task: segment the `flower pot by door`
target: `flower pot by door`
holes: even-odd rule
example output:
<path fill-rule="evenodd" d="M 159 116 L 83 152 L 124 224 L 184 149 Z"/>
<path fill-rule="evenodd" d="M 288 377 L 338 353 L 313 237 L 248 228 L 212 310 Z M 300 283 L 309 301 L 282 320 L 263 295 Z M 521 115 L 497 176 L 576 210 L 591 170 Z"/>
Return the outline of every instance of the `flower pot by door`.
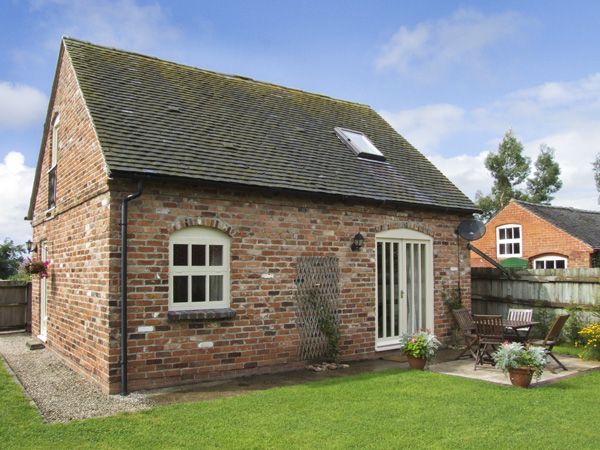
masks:
<path fill-rule="evenodd" d="M 409 365 L 412 369 L 423 370 L 424 370 L 427 360 L 424 358 L 416 358 L 409 355 L 407 355 L 407 357 Z"/>
<path fill-rule="evenodd" d="M 511 382 L 513 386 L 516 386 L 525 388 L 529 387 L 533 376 L 533 370 L 528 367 L 524 367 L 520 368 L 513 368 L 509 369 L 509 377 Z"/>

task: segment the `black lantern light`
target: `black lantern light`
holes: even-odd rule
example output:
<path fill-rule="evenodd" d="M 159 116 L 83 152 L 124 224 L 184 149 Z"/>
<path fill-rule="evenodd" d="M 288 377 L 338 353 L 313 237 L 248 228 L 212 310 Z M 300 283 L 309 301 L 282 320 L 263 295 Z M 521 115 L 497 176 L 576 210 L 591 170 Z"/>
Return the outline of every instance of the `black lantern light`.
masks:
<path fill-rule="evenodd" d="M 28 253 L 31 253 L 33 248 L 33 242 L 31 240 L 27 240 L 29 241 L 26 241 L 26 248 Z"/>
<path fill-rule="evenodd" d="M 359 251 L 362 247 L 364 242 L 364 238 L 362 234 L 359 232 L 354 236 L 353 241 L 351 247 L 352 251 Z"/>

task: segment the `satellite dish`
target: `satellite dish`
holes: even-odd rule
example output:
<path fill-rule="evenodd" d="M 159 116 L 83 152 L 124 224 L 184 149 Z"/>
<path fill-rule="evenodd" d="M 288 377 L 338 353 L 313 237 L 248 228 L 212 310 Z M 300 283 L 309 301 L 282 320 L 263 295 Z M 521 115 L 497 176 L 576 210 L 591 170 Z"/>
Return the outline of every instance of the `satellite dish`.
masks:
<path fill-rule="evenodd" d="M 468 241 L 472 241 L 477 240 L 484 236 L 486 231 L 486 227 L 481 221 L 474 219 L 466 219 L 461 222 L 457 228 L 456 232 L 459 236 Z"/>

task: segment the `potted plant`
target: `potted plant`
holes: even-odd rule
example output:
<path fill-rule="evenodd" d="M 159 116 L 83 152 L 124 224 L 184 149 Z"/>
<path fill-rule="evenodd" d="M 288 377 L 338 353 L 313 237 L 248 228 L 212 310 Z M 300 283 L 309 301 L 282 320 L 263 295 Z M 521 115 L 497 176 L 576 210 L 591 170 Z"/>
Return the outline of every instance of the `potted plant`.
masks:
<path fill-rule="evenodd" d="M 403 335 L 400 340 L 400 348 L 407 357 L 409 366 L 414 369 L 424 370 L 425 366 L 434 356 L 437 350 L 441 344 L 434 334 L 433 334 L 428 331 L 417 331 L 416 333 Z"/>
<path fill-rule="evenodd" d="M 494 361 L 497 367 L 501 368 L 506 375 L 508 373 L 511 383 L 515 386 L 527 388 L 530 384 L 533 377 L 539 379 L 549 361 L 546 353 L 544 349 L 540 347 L 526 347 L 522 344 L 517 342 L 510 343 L 506 342 L 492 355 Z"/>
<path fill-rule="evenodd" d="M 41 278 L 47 277 L 48 271 L 49 261 L 29 260 L 25 265 L 25 271 L 30 274 L 38 274 Z"/>

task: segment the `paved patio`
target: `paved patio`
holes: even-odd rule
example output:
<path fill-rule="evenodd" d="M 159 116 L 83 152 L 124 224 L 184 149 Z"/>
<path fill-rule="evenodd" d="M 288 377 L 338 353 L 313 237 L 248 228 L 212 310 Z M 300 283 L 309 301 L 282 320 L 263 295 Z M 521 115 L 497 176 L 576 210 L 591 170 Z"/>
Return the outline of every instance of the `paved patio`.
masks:
<path fill-rule="evenodd" d="M 486 381 L 498 384 L 511 385 L 509 378 L 499 369 L 488 365 L 480 366 L 475 370 L 473 359 L 462 359 L 460 360 L 453 360 L 432 364 L 429 369 L 434 372 L 461 377 Z M 588 361 L 582 360 L 576 357 L 564 355 L 557 355 L 561 362 L 567 367 L 567 371 L 562 370 L 556 363 L 551 362 L 544 372 L 539 381 L 533 380 L 531 386 L 539 386 L 557 381 L 580 374 L 580 373 L 592 370 L 600 370 L 600 361 Z"/>

